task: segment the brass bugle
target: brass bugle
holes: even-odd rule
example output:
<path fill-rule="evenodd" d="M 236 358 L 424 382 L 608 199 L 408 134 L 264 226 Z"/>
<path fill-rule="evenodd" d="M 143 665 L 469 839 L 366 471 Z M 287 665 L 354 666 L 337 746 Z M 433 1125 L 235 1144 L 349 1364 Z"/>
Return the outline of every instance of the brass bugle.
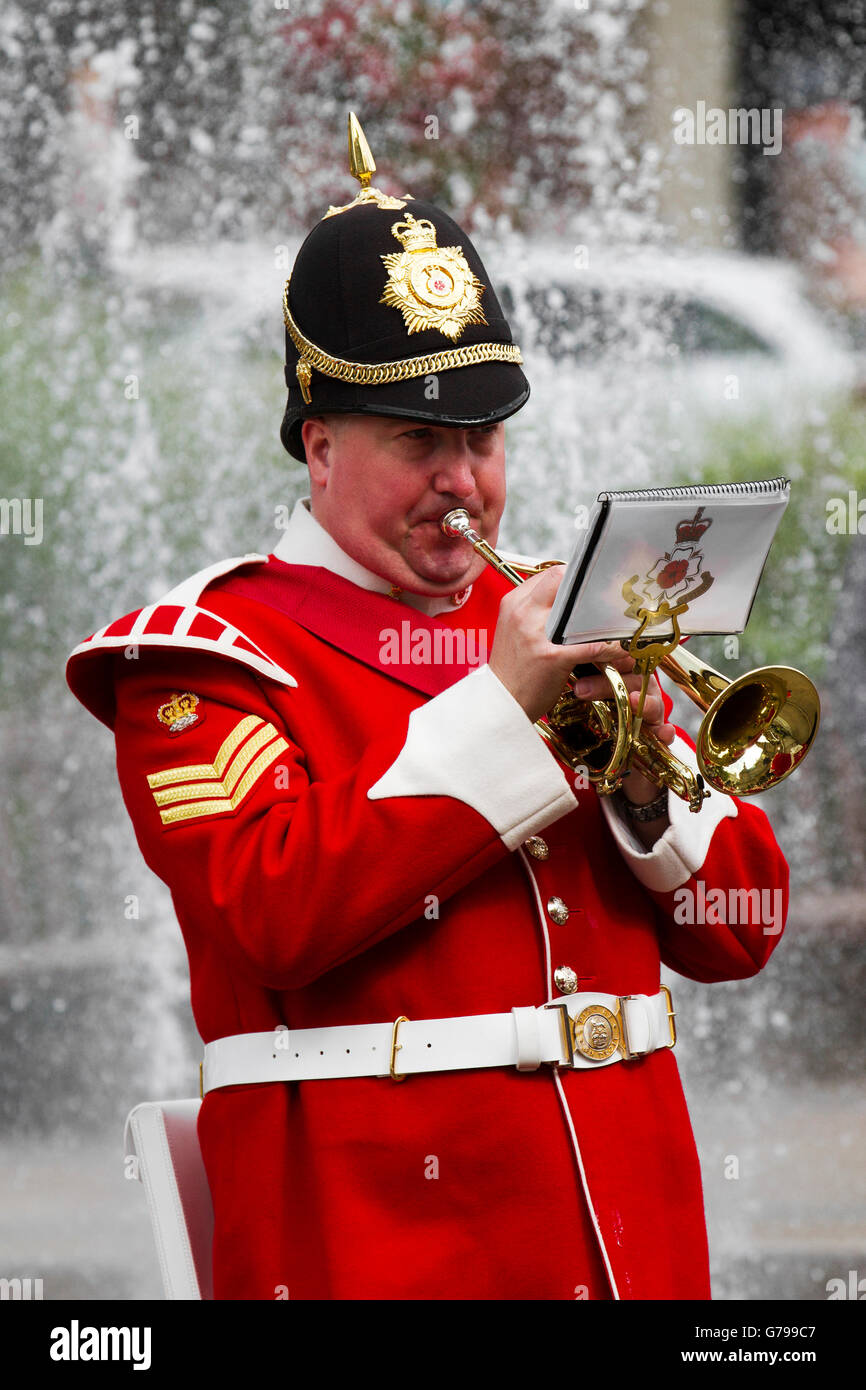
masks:
<path fill-rule="evenodd" d="M 610 664 L 600 668 L 611 686 L 615 715 L 608 701 L 581 699 L 574 691 L 576 676 L 573 672 L 555 706 L 534 726 L 563 762 L 575 771 L 584 772 L 601 796 L 616 792 L 631 767 L 688 802 L 691 810 L 697 812 L 708 795 L 701 776 L 690 769 L 646 729 L 636 732 L 627 688 L 618 670 Z M 515 586 L 556 562 L 552 561 L 535 566 L 511 566 L 472 528 L 470 515 L 462 508 L 449 510 L 439 521 L 444 535 L 465 538 L 488 563 Z"/>
<path fill-rule="evenodd" d="M 793 667 L 771 666 L 755 669 L 732 682 L 681 645 L 675 654 L 664 656 L 658 665 L 705 714 L 696 739 L 696 757 L 700 772 L 697 776 L 645 728 L 636 734 L 626 688 L 618 671 L 609 665 L 601 668 L 611 684 L 617 720 L 608 701 L 583 701 L 573 692 L 573 676 L 554 708 L 535 726 L 569 767 L 584 767 L 601 795 L 617 789 L 630 766 L 687 801 L 692 811 L 698 811 L 707 794 L 703 780 L 718 791 L 741 797 L 753 796 L 779 783 L 799 766 L 815 739 L 820 719 L 820 699 L 812 680 Z M 554 562 L 518 568 L 508 563 L 472 529 L 470 516 L 462 509 L 453 509 L 439 522 L 445 535 L 464 537 L 488 563 L 515 585 Z"/>

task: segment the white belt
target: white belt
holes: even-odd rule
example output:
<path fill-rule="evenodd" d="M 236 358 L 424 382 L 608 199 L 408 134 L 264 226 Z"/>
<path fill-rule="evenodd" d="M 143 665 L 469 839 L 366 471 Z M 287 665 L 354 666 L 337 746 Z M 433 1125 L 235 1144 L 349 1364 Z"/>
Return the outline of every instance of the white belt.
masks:
<path fill-rule="evenodd" d="M 225 1037 L 205 1045 L 201 1076 L 201 1095 L 219 1087 L 276 1082 L 374 1076 L 399 1080 L 416 1073 L 506 1066 L 535 1071 L 543 1062 L 567 1068 L 595 1068 L 637 1058 L 677 1042 L 671 993 L 664 985 L 656 996 L 579 992 L 539 1007 L 515 1007 L 508 1013 L 415 1021 L 403 1017 L 387 1023 L 293 1030 L 285 1028 Z"/>

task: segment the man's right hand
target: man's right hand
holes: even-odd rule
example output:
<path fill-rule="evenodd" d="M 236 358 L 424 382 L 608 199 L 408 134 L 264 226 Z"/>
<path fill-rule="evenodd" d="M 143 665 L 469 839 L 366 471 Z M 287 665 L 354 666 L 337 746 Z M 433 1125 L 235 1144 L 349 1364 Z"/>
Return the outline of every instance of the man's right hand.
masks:
<path fill-rule="evenodd" d="M 533 722 L 549 712 L 558 698 L 572 669 L 581 664 L 610 664 L 625 675 L 633 670 L 634 662 L 618 642 L 596 642 L 563 646 L 548 642 L 544 628 L 557 591 L 565 572 L 565 566 L 553 566 L 525 581 L 502 598 L 489 664 L 493 672 L 519 703 Z M 612 689 L 600 670 L 597 675 L 585 678 L 578 684 L 577 693 L 585 699 L 610 699 Z M 639 689 L 640 679 L 636 676 L 625 679 L 629 689 Z"/>

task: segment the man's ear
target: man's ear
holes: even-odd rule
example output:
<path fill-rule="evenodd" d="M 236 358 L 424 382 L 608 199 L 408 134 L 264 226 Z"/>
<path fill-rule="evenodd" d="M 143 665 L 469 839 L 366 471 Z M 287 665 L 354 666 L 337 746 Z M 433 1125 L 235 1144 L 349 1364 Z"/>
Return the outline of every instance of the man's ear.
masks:
<path fill-rule="evenodd" d="M 310 475 L 311 484 L 315 487 L 323 488 L 327 485 L 330 463 L 330 456 L 335 434 L 333 427 L 325 417 L 311 417 L 303 422 L 301 434 Z"/>

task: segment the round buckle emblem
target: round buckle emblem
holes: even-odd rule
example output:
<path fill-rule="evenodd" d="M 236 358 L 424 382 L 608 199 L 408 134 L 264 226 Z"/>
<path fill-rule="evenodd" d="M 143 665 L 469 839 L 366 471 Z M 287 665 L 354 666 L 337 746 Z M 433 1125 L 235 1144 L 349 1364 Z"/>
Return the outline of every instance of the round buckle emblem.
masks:
<path fill-rule="evenodd" d="M 572 1022 L 575 1048 L 585 1057 L 590 1060 L 605 1060 L 610 1057 L 620 1044 L 620 1028 L 618 1018 L 604 1006 L 588 1006 Z"/>

